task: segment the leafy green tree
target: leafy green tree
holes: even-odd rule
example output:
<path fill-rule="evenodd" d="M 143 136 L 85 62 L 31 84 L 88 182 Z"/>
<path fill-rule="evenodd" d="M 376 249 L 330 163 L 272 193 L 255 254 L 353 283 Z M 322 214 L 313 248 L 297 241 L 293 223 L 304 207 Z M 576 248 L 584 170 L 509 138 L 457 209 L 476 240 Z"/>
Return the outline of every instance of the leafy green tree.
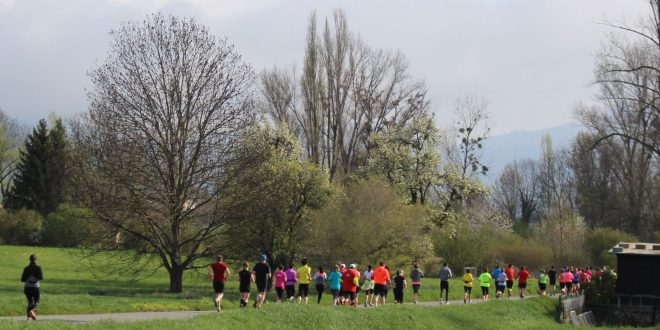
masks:
<path fill-rule="evenodd" d="M 10 209 L 19 209 L 24 208 L 34 210 L 45 216 L 56 209 L 65 199 L 64 192 L 66 176 L 66 169 L 67 147 L 65 130 L 60 119 L 56 121 L 53 129 L 48 130 L 46 121 L 42 119 L 28 136 L 22 149 L 13 184 L 5 199 L 5 206 Z"/>
<path fill-rule="evenodd" d="M 407 197 L 410 204 L 425 204 L 431 187 L 440 181 L 440 159 L 437 149 L 437 145 L 439 137 L 439 131 L 430 116 L 424 115 L 404 127 L 396 128 L 386 132 L 374 134 L 371 141 L 374 146 L 369 164 L 369 171 L 384 177 L 392 184 L 398 187 Z"/>
<path fill-rule="evenodd" d="M 372 177 L 367 179 L 350 182 L 336 198 L 324 208 L 316 213 L 316 221 L 318 229 L 315 252 L 319 261 L 328 265 L 340 260 L 346 262 L 356 262 L 364 266 L 385 259 L 391 266 L 408 266 L 432 255 L 433 247 L 429 237 L 425 232 L 428 225 L 428 209 L 420 205 L 405 205 L 396 190 L 384 178 Z"/>
<path fill-rule="evenodd" d="M 609 228 L 597 228 L 589 231 L 585 238 L 585 247 L 591 258 L 591 260 L 597 267 L 606 266 L 614 269 L 616 265 L 616 256 L 608 253 L 608 250 L 620 242 L 636 242 L 637 238 L 620 230 Z"/>
<path fill-rule="evenodd" d="M 266 254 L 272 263 L 289 263 L 295 258 L 308 253 L 307 247 L 312 238 L 314 228 L 310 218 L 310 211 L 322 207 L 329 199 L 333 191 L 327 172 L 320 169 L 315 165 L 302 160 L 300 142 L 285 126 L 281 126 L 274 130 L 269 128 L 258 128 L 254 134 L 244 142 L 246 157 L 259 159 L 259 163 L 240 172 L 231 194 L 240 196 L 240 200 L 231 207 L 235 212 L 232 222 L 233 226 L 227 236 L 232 237 L 231 245 L 222 247 L 233 250 L 235 256 L 248 259 L 258 254 Z"/>

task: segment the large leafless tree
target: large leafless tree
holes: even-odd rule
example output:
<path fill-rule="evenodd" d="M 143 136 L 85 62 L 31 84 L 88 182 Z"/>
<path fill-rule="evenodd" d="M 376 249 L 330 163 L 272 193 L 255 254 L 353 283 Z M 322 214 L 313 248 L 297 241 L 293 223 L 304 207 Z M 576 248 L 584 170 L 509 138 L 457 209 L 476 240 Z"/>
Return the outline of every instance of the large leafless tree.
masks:
<path fill-rule="evenodd" d="M 253 121 L 252 86 L 256 76 L 227 40 L 211 35 L 207 29 L 192 19 L 183 19 L 156 14 L 148 17 L 142 22 L 130 22 L 111 32 L 111 48 L 106 62 L 90 72 L 92 86 L 88 93 L 90 104 L 89 112 L 74 126 L 73 139 L 78 156 L 74 163 L 77 171 L 76 180 L 78 196 L 104 225 L 121 234 L 124 240 L 138 242 L 140 256 L 154 256 L 170 274 L 170 292 L 182 292 L 183 271 L 196 267 L 195 261 L 213 249 L 211 242 L 223 233 L 232 196 L 225 195 L 234 169 L 239 169 L 236 151 Z"/>
<path fill-rule="evenodd" d="M 425 82 L 410 78 L 406 61 L 401 53 L 371 48 L 349 30 L 346 16 L 342 10 L 336 10 L 331 18 L 324 21 L 322 31 L 317 31 L 317 22 L 315 14 L 310 15 L 302 74 L 299 83 L 295 81 L 295 74 L 288 70 L 274 69 L 262 72 L 262 92 L 266 101 L 264 111 L 275 122 L 293 125 L 292 130 L 300 135 L 307 153 L 308 159 L 328 170 L 332 179 L 343 178 L 365 164 L 373 147 L 369 138 L 375 133 L 405 125 L 428 111 Z"/>

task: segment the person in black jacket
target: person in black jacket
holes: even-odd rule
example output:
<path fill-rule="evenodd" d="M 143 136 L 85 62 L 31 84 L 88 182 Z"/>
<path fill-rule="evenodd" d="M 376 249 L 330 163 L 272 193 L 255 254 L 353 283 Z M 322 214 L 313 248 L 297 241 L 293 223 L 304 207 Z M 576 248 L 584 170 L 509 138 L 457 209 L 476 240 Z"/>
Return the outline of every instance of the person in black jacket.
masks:
<path fill-rule="evenodd" d="M 24 288 L 24 293 L 28 301 L 27 308 L 27 320 L 36 320 L 36 311 L 40 297 L 40 288 L 39 281 L 43 280 L 43 274 L 40 266 L 36 265 L 36 256 L 33 254 L 29 256 L 30 264 L 24 268 L 23 273 L 20 280 L 25 283 Z"/>

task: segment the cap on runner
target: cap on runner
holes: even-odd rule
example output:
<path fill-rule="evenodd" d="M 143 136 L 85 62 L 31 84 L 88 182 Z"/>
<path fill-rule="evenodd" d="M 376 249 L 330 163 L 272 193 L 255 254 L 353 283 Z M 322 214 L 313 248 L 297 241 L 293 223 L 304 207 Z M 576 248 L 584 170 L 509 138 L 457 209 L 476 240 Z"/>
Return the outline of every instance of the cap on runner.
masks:
<path fill-rule="evenodd" d="M 265 255 L 261 255 L 260 258 L 261 261 L 267 260 L 267 256 Z"/>

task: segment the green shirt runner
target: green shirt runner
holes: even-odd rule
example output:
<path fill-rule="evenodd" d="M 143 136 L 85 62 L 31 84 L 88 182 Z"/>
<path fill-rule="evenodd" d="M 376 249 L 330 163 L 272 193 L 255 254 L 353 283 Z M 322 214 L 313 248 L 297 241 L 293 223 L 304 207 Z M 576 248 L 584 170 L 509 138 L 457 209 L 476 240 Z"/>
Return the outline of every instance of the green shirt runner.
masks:
<path fill-rule="evenodd" d="M 481 274 L 478 279 L 479 279 L 480 285 L 482 287 L 490 287 L 492 277 L 489 273 L 485 272 Z"/>

